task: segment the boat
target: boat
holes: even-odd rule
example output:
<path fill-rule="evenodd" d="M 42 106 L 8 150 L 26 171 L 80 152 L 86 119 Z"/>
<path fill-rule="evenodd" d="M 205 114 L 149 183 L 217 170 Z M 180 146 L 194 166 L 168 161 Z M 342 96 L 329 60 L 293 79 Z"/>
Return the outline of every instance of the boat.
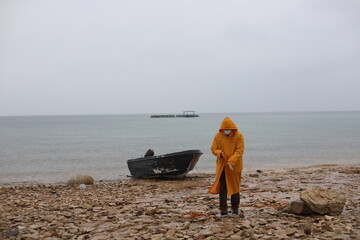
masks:
<path fill-rule="evenodd" d="M 151 156 L 127 160 L 127 164 L 132 177 L 137 178 L 180 178 L 185 177 L 188 172 L 192 170 L 202 154 L 201 150 L 188 150 L 186 151 L 177 152 L 161 155 L 155 156 Z"/>
<path fill-rule="evenodd" d="M 197 112 L 190 110 L 192 111 L 183 111 L 183 114 L 179 114 L 175 115 L 173 114 L 151 115 L 150 118 L 188 118 L 199 117 L 199 115 L 195 113 Z"/>

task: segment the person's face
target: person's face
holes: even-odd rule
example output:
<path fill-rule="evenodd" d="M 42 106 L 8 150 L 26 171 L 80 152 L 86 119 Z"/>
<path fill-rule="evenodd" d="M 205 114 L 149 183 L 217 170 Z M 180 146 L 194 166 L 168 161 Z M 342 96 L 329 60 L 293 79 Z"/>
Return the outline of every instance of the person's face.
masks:
<path fill-rule="evenodd" d="M 231 133 L 231 129 L 224 129 L 223 131 L 225 135 L 229 136 Z"/>

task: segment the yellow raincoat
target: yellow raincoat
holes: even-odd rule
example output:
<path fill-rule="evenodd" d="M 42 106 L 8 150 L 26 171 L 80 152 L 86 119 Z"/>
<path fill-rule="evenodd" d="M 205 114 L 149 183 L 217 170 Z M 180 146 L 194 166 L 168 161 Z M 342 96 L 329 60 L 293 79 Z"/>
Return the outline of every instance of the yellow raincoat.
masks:
<path fill-rule="evenodd" d="M 244 138 L 241 132 L 238 131 L 237 127 L 231 119 L 227 117 L 222 122 L 218 133 L 215 136 L 211 148 L 212 153 L 217 157 L 216 166 L 216 174 L 215 181 L 212 186 L 209 190 L 209 193 L 218 194 L 220 190 L 220 184 L 219 180 L 223 170 L 225 171 L 227 191 L 228 197 L 240 191 L 240 185 L 241 175 L 243 167 L 242 157 L 244 150 Z M 223 132 L 224 129 L 229 129 L 233 130 L 230 135 L 231 136 L 226 136 Z M 229 161 L 235 170 L 231 170 L 227 163 Z M 224 151 L 225 158 L 221 158 L 219 154 Z"/>

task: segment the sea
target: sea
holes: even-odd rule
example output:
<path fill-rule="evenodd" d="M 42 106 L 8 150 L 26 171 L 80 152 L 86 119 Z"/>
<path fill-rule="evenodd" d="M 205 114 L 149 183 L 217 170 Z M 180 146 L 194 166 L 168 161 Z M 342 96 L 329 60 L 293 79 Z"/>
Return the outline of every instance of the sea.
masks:
<path fill-rule="evenodd" d="M 360 112 L 293 112 L 291 113 L 205 113 L 196 118 L 150 118 L 150 114 L 121 115 L 35 116 L 28 116 L 0 117 L 0 184 L 12 184 L 35 183 L 48 184 L 65 182 L 70 178 L 78 174 L 88 174 L 94 177 L 95 181 L 111 181 L 129 178 L 130 173 L 127 166 L 127 160 L 142 157 L 149 148 L 153 149 L 157 155 L 187 150 L 199 149 L 203 152 L 193 172 L 208 173 L 214 173 L 216 159 L 209 149 L 223 119 L 230 116 L 243 134 L 245 139 L 245 151 L 243 156 L 244 170 L 261 170 L 290 168 L 324 164 L 343 164 L 360 162 Z"/>

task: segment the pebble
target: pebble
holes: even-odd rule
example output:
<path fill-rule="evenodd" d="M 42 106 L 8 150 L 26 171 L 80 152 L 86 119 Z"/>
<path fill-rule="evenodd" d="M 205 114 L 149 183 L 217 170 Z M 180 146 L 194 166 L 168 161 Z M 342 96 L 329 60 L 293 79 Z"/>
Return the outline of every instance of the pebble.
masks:
<path fill-rule="evenodd" d="M 268 222 L 264 219 L 260 219 L 258 223 L 261 225 L 266 225 L 267 223 Z"/>
<path fill-rule="evenodd" d="M 184 223 L 184 229 L 188 229 L 190 226 L 190 222 L 188 221 Z"/>
<path fill-rule="evenodd" d="M 297 231 L 297 229 L 295 228 L 289 228 L 285 230 L 284 233 L 285 234 L 288 236 L 295 234 Z"/>
<path fill-rule="evenodd" d="M 176 231 L 175 229 L 171 229 L 173 230 L 169 230 L 166 234 L 166 237 L 169 238 L 173 237 L 175 235 Z"/>

